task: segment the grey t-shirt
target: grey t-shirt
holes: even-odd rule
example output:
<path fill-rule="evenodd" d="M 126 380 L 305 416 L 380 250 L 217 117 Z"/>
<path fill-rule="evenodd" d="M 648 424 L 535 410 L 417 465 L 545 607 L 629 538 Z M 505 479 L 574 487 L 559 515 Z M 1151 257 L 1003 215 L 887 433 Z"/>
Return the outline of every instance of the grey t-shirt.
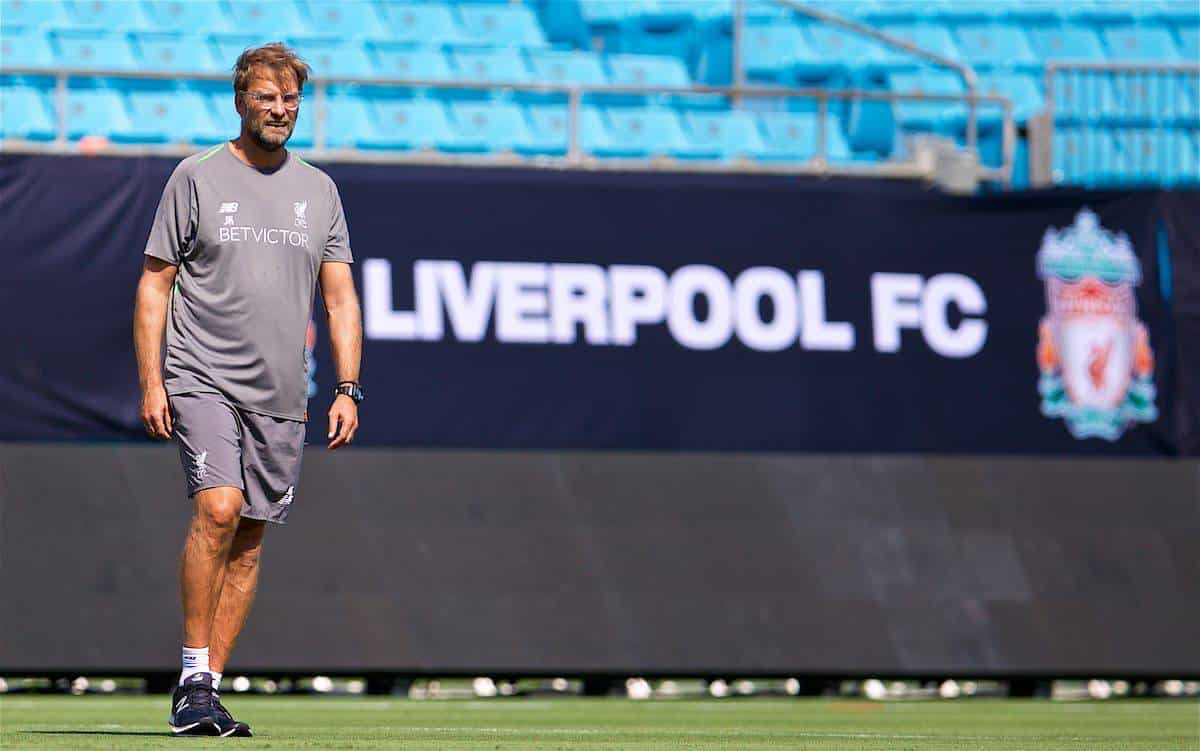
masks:
<path fill-rule="evenodd" d="M 159 205 L 145 253 L 179 267 L 168 313 L 164 381 L 168 395 L 199 392 L 214 393 L 247 410 L 286 419 L 304 420 L 306 412 L 305 340 L 321 262 L 352 262 L 346 223 L 337 187 L 325 173 L 289 153 L 281 167 L 267 173 L 244 163 L 224 144 L 184 159 L 170 176 Z"/>

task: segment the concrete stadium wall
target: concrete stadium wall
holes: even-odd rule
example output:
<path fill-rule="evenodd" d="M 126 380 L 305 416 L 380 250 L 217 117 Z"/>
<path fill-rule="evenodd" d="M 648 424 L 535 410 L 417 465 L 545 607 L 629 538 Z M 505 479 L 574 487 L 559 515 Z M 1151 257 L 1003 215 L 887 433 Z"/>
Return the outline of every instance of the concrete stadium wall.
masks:
<path fill-rule="evenodd" d="M 310 446 L 290 525 L 268 531 L 259 599 L 230 667 L 231 671 L 398 672 L 415 674 L 988 675 L 1200 675 L 1200 462 L 1123 459 L 942 458 L 745 454 L 439 451 L 352 449 L 334 455 Z M 0 443 L 0 672 L 165 672 L 176 668 L 179 638 L 177 558 L 189 512 L 175 450 L 165 446 Z"/>

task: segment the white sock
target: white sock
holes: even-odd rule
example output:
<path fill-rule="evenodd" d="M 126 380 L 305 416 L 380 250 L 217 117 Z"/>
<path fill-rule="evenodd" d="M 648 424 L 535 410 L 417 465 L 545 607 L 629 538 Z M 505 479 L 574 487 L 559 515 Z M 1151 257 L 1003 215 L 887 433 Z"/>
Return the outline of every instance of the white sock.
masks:
<path fill-rule="evenodd" d="M 210 671 L 213 678 L 213 688 L 219 690 L 222 677 L 222 672 Z"/>
<path fill-rule="evenodd" d="M 184 646 L 182 649 L 182 670 L 178 685 L 182 685 L 187 678 L 194 674 L 204 672 L 211 672 L 209 666 L 209 649 L 207 646 L 202 648 L 191 648 Z"/>

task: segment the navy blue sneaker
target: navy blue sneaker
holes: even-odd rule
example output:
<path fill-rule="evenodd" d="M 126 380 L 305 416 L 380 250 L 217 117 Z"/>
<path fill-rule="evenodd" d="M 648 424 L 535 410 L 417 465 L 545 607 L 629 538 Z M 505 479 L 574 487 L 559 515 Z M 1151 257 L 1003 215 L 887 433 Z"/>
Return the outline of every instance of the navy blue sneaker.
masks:
<path fill-rule="evenodd" d="M 218 712 L 219 696 L 213 686 L 213 679 L 210 673 L 200 672 L 191 675 L 183 684 L 178 686 L 173 694 L 169 725 L 173 735 L 206 736 L 219 736 L 223 734 Z"/>
<path fill-rule="evenodd" d="M 218 695 L 215 703 L 215 707 L 218 718 L 218 723 L 221 728 L 221 737 L 252 737 L 251 727 L 246 723 L 238 721 L 234 719 L 229 711 L 221 703 Z"/>

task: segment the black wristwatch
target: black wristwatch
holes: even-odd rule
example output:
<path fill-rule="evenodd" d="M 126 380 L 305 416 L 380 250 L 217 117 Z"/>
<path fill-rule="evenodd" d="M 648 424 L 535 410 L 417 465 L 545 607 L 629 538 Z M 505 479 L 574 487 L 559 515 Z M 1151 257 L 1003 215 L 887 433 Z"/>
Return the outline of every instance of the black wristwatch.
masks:
<path fill-rule="evenodd" d="M 357 404 L 363 401 L 364 397 L 364 393 L 361 385 L 356 382 L 350 381 L 344 381 L 335 386 L 335 395 L 347 395 Z"/>

